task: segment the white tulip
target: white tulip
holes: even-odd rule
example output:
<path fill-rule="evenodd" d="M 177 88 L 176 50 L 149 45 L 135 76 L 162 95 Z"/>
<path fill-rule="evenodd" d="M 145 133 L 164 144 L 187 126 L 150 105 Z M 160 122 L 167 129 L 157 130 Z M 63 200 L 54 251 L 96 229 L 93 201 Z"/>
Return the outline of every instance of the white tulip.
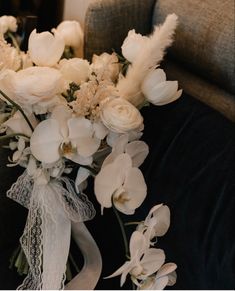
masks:
<path fill-rule="evenodd" d="M 146 98 L 149 102 L 159 106 L 167 104 L 172 102 L 176 100 L 181 96 L 182 92 L 182 90 L 178 90 L 178 82 L 176 81 L 166 81 L 166 76 L 163 70 L 161 69 L 157 69 L 148 73 L 144 80 L 142 84 L 141 89 Z"/>
<path fill-rule="evenodd" d="M 75 82 L 76 84 L 80 84 L 86 81 L 87 80 L 90 73 L 90 66 L 88 61 L 83 59 L 77 58 L 73 58 L 68 60 L 66 59 L 62 59 L 59 64 L 59 68 L 65 80 L 69 81 L 71 84 L 71 82 Z"/>
<path fill-rule="evenodd" d="M 54 35 L 48 31 L 40 33 L 36 33 L 36 29 L 31 32 L 29 39 L 29 43 L 28 46 L 29 50 L 29 54 L 32 60 L 36 65 L 41 66 L 46 66 L 50 67 L 56 65 L 60 59 L 63 53 L 65 46 L 63 38 L 56 34 Z"/>
<path fill-rule="evenodd" d="M 46 100 L 50 100 L 58 94 L 62 93 L 64 88 L 64 81 L 61 74 L 58 70 L 52 68 L 44 67 L 31 67 L 26 69 L 15 72 L 11 71 L 3 80 L 4 81 L 4 85 L 7 89 L 7 92 L 10 91 L 10 97 L 14 100 L 21 105 L 32 105 Z"/>
<path fill-rule="evenodd" d="M 65 45 L 70 46 L 74 48 L 78 48 L 82 45 L 83 41 L 83 32 L 79 23 L 80 22 L 67 20 L 62 22 L 56 27 L 55 34 L 57 34 L 61 36 L 64 39 Z"/>
<path fill-rule="evenodd" d="M 142 126 L 143 122 L 143 118 L 140 113 L 138 109 L 129 102 L 126 100 L 122 98 L 109 98 L 111 99 L 107 99 L 101 107 L 101 111 L 100 116 L 102 121 L 107 128 L 108 128 L 112 131 L 120 133 L 124 133 L 132 130 L 136 130 L 140 128 Z"/>
<path fill-rule="evenodd" d="M 144 36 L 140 35 L 142 34 L 137 34 L 134 29 L 132 30 L 130 30 L 121 47 L 123 56 L 131 63 L 136 59 L 148 40 L 148 37 Z"/>
<path fill-rule="evenodd" d="M 17 29 L 17 22 L 16 18 L 12 16 L 8 16 L 4 15 L 5 16 L 0 17 L 0 34 L 4 34 L 8 31 L 15 32 Z"/>

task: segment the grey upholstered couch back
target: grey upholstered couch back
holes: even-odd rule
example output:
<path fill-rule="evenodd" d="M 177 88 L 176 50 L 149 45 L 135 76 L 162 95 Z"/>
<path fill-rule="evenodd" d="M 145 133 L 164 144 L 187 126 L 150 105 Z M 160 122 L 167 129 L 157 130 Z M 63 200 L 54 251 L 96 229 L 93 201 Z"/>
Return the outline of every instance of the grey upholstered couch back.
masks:
<path fill-rule="evenodd" d="M 175 41 L 173 46 L 170 50 L 165 64 L 165 68 L 170 79 L 178 79 L 181 86 L 185 92 L 199 99 L 219 111 L 231 120 L 235 121 L 235 76 L 234 11 L 234 0 L 137 0 L 96 0 L 90 6 L 87 12 L 85 24 L 85 56 L 91 59 L 93 53 L 97 54 L 114 49 L 118 51 L 129 29 L 135 28 L 137 32 L 144 34 L 149 34 L 155 25 L 163 22 L 167 14 L 175 12 L 179 17 L 179 25 L 176 32 Z"/>

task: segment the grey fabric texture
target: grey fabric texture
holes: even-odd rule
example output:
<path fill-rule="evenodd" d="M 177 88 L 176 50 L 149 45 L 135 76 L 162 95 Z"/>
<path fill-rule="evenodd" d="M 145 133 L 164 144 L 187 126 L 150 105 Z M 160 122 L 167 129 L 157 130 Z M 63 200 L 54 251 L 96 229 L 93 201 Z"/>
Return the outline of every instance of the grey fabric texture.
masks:
<path fill-rule="evenodd" d="M 234 0 L 161 0 L 157 0 L 154 11 L 153 24 L 158 24 L 163 22 L 168 13 L 176 13 L 179 17 L 179 24 L 177 29 L 173 46 L 169 51 L 170 55 L 198 74 L 221 86 L 235 95 L 235 37 Z"/>
<path fill-rule="evenodd" d="M 235 113 L 234 109 L 235 103 L 235 75 L 234 21 L 234 0 L 156 0 L 96 0 L 88 7 L 85 23 L 85 41 L 84 54 L 86 58 L 91 59 L 93 53 L 99 54 L 103 52 L 111 52 L 112 48 L 119 52 L 122 43 L 130 29 L 135 28 L 137 32 L 144 34 L 150 33 L 152 29 L 152 25 L 162 23 L 168 13 L 176 13 L 179 17 L 179 25 L 177 29 L 173 46 L 169 51 L 170 57 L 176 64 L 167 66 L 167 73 L 171 79 L 179 79 L 181 88 L 191 95 L 217 110 L 231 120 L 235 120 Z"/>
<path fill-rule="evenodd" d="M 100 0 L 92 2 L 88 9 L 86 14 L 84 32 L 85 37 L 84 44 L 84 55 L 89 61 L 94 53 L 99 54 L 103 52 L 110 52 L 114 49 L 119 52 L 120 51 L 120 47 L 129 30 L 135 28 L 137 32 L 144 34 L 148 34 L 152 27 L 152 16 L 155 0 Z"/>
<path fill-rule="evenodd" d="M 184 67 L 177 63 L 169 60 L 164 63 L 164 69 L 166 73 L 169 80 L 178 80 L 180 88 L 183 88 L 184 92 L 193 97 L 203 102 L 218 111 L 226 117 L 235 123 L 235 104 L 234 95 L 225 90 L 218 86 L 185 69 Z"/>

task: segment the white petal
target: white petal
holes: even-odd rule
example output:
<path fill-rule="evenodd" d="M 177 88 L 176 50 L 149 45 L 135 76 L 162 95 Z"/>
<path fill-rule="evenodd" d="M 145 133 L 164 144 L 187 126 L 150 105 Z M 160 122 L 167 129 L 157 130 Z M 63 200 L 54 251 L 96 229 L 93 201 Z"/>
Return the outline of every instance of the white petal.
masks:
<path fill-rule="evenodd" d="M 177 273 L 174 271 L 168 275 L 168 279 L 169 279 L 167 284 L 168 286 L 172 286 L 176 283 L 177 277 Z"/>
<path fill-rule="evenodd" d="M 76 139 L 79 138 L 88 137 L 92 137 L 93 131 L 93 129 L 91 121 L 83 117 L 76 118 L 76 117 L 74 118 L 70 118 L 68 121 L 69 135 L 69 139 L 75 142 L 76 144 Z"/>
<path fill-rule="evenodd" d="M 158 104 L 156 105 L 160 106 L 170 103 L 174 102 L 175 101 L 181 97 L 183 90 L 181 90 L 183 89 L 179 90 L 169 99 L 165 101 L 164 99 L 162 102 L 158 102 Z"/>
<path fill-rule="evenodd" d="M 164 277 L 159 278 L 155 280 L 155 282 L 152 287 L 152 290 L 163 290 L 167 285 L 169 280 L 168 276 L 164 276 Z"/>
<path fill-rule="evenodd" d="M 66 138 L 68 135 L 68 129 L 67 122 L 70 117 L 71 117 L 72 113 L 68 106 L 63 105 L 59 105 L 54 108 L 52 113 L 51 116 L 52 119 L 56 119 L 58 121 L 61 133 L 64 138 Z"/>
<path fill-rule="evenodd" d="M 163 206 L 156 210 L 153 215 L 156 219 L 156 223 L 154 229 L 155 227 L 155 235 L 158 236 L 163 236 L 167 231 L 170 225 L 170 211 L 168 206 L 164 205 Z"/>
<path fill-rule="evenodd" d="M 176 270 L 177 266 L 175 263 L 167 263 L 163 265 L 158 271 L 156 275 L 156 278 L 161 278 L 159 277 L 165 276 L 171 273 Z"/>
<path fill-rule="evenodd" d="M 125 177 L 125 171 L 130 169 L 131 167 L 131 161 L 130 157 L 126 154 L 122 154 L 118 156 L 114 162 L 102 168 L 98 175 L 96 176 L 94 190 L 95 188 L 95 194 L 98 201 L 103 207 L 107 207 L 108 208 L 112 206 L 112 196 L 117 189 L 123 184 Z"/>
<path fill-rule="evenodd" d="M 92 155 L 99 149 L 100 143 L 100 139 L 99 139 L 95 137 L 94 138 L 90 137 L 85 137 L 83 138 L 78 138 L 76 141 L 77 148 L 78 154 L 84 157 L 88 157 Z"/>
<path fill-rule="evenodd" d="M 125 152 L 131 156 L 133 164 L 133 167 L 138 167 L 143 163 L 149 152 L 149 150 L 148 146 L 145 142 L 141 141 L 134 141 L 126 145 Z"/>
<path fill-rule="evenodd" d="M 154 248 L 149 248 L 145 253 L 142 260 L 141 259 L 141 264 L 144 269 L 144 273 L 143 278 L 145 278 L 151 275 L 157 271 L 164 263 L 165 259 L 165 255 L 163 250 Z"/>
<path fill-rule="evenodd" d="M 41 33 L 37 33 L 35 28 L 31 33 L 29 39 L 29 54 L 33 62 L 38 66 L 53 66 L 58 62 L 62 55 L 64 50 L 64 42 L 62 38 L 57 35 L 54 35 L 47 31 Z"/>
<path fill-rule="evenodd" d="M 146 240 L 144 236 L 141 232 L 138 231 L 134 231 L 131 236 L 130 243 L 130 253 L 131 259 L 135 258 L 140 259 L 143 254 L 146 250 L 148 246 Z"/>
<path fill-rule="evenodd" d="M 145 92 L 145 95 L 148 101 L 156 105 L 163 105 L 171 102 L 172 97 L 174 96 L 177 91 L 178 87 L 178 82 L 176 81 L 166 81 L 157 85 L 147 92 Z"/>
<path fill-rule="evenodd" d="M 128 262 L 126 262 L 117 270 L 111 275 L 107 277 L 104 278 L 106 279 L 113 278 L 113 277 L 121 275 L 121 279 L 120 286 L 122 287 L 126 280 L 126 277 L 128 273 L 129 273 L 132 268 L 133 267 L 131 263 L 127 261 Z"/>
<path fill-rule="evenodd" d="M 93 125 L 94 130 L 95 134 L 96 137 L 102 140 L 103 139 L 105 138 L 109 131 L 103 124 L 102 122 L 95 122 Z"/>
<path fill-rule="evenodd" d="M 127 143 L 128 143 L 128 135 L 126 134 L 122 134 L 116 141 L 113 145 L 113 148 L 111 154 L 107 156 L 107 157 L 104 161 L 102 165 L 102 167 L 106 166 L 106 165 L 111 163 L 115 160 L 117 156 L 123 153 Z"/>
<path fill-rule="evenodd" d="M 165 72 L 161 69 L 155 69 L 157 70 L 150 71 L 146 76 L 142 84 L 142 88 L 141 86 L 142 92 L 145 94 L 149 94 L 146 92 L 150 92 L 156 85 L 165 81 L 166 81 L 166 76 Z"/>
<path fill-rule="evenodd" d="M 127 172 L 125 181 L 123 187 L 128 194 L 129 200 L 124 202 L 126 204 L 126 208 L 129 208 L 130 210 L 134 210 L 140 206 L 143 202 L 147 194 L 147 188 L 142 172 L 137 168 L 132 168 Z"/>
<path fill-rule="evenodd" d="M 70 155 L 66 155 L 66 159 L 67 158 L 80 165 L 91 165 L 93 161 L 93 160 L 92 156 L 86 157 L 84 157 L 78 154 L 68 154 Z"/>
<path fill-rule="evenodd" d="M 60 131 L 59 126 L 57 121 L 53 119 L 47 119 L 49 120 L 42 121 L 35 129 L 31 137 L 30 141 L 30 145 L 31 151 L 35 158 L 42 162 L 48 163 L 52 163 L 57 161 L 60 157 L 59 150 L 60 143 L 62 142 L 62 138 L 60 134 Z"/>
<path fill-rule="evenodd" d="M 79 192 L 83 190 L 85 189 L 82 186 L 89 176 L 90 175 L 90 171 L 82 167 L 81 166 L 78 170 L 75 182 L 75 186 L 78 193 Z"/>

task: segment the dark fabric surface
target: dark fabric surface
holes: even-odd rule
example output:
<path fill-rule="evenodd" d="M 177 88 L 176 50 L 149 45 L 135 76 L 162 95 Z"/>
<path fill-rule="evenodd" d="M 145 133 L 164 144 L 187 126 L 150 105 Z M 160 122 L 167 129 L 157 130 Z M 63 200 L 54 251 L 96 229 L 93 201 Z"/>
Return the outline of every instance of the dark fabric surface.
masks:
<path fill-rule="evenodd" d="M 235 184 L 234 180 L 235 170 L 235 126 L 221 115 L 198 101 L 185 95 L 178 101 L 163 107 L 149 107 L 142 110 L 145 120 L 145 129 L 143 139 L 150 145 L 150 153 L 142 168 L 148 187 L 148 195 L 144 204 L 133 216 L 127 217 L 130 221 L 143 219 L 153 205 L 163 202 L 169 206 L 171 211 L 171 227 L 165 236 L 159 239 L 159 246 L 165 250 L 167 260 L 177 263 L 178 280 L 173 289 L 233 289 L 235 285 L 235 222 L 234 218 L 235 208 Z M 1 236 L 0 245 L 0 289 L 14 289 L 19 279 L 12 271 L 8 270 L 8 257 L 13 249 L 22 230 L 25 217 L 25 213 L 22 208 L 4 197 L 4 193 L 16 177 L 10 170 L 5 170 L 1 165 L 0 232 Z M 111 209 L 105 210 L 104 216 L 100 216 L 97 203 L 97 218 L 87 224 L 99 245 L 104 261 L 102 277 L 109 275 L 124 262 L 124 252 L 119 228 Z M 119 278 L 109 280 L 100 279 L 97 289 L 119 289 Z M 3 149 L 0 153 L 1 163 L 3 162 Z M 91 192 L 89 196 L 94 200 L 94 196 Z M 129 283 L 124 288 L 130 288 Z M 128 229 L 133 230 L 129 225 Z"/>

